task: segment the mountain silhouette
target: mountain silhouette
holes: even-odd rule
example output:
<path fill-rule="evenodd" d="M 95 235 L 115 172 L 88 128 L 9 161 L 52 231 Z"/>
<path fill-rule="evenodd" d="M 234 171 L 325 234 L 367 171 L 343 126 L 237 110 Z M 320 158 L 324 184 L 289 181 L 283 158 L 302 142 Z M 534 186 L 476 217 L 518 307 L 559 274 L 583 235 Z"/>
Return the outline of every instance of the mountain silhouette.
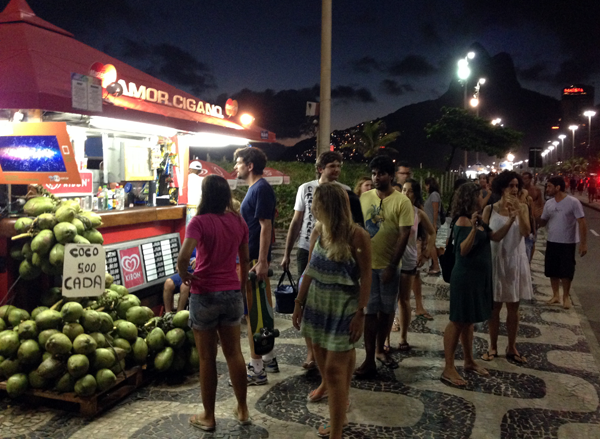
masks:
<path fill-rule="evenodd" d="M 467 92 L 469 100 L 474 93 L 474 88 L 479 78 L 486 78 L 486 82 L 480 89 L 479 117 L 491 120 L 500 117 L 504 126 L 523 132 L 524 136 L 519 151 L 513 151 L 519 160 L 527 159 L 529 148 L 533 146 L 544 146 L 551 135 L 551 126 L 556 124 L 561 116 L 560 100 L 523 88 L 518 81 L 514 64 L 510 54 L 502 52 L 492 56 L 479 43 L 475 43 L 469 48 L 477 54 L 469 63 L 472 72 L 469 79 Z M 442 107 L 464 107 L 464 88 L 457 80 L 453 80 L 445 93 L 438 98 L 405 106 L 392 113 L 377 119 L 385 122 L 387 132 L 399 131 L 401 135 L 388 146 L 398 150 L 402 158 L 415 167 L 444 168 L 450 148 L 444 145 L 435 144 L 427 139 L 424 129 L 426 125 L 440 119 Z M 286 159 L 314 146 L 314 138 L 303 140 L 286 151 Z M 453 168 L 463 163 L 463 153 L 456 153 L 453 162 Z M 469 164 L 475 163 L 475 153 L 470 153 Z M 484 153 L 479 155 L 482 161 L 487 157 Z M 340 132 L 355 130 L 355 126 Z"/>

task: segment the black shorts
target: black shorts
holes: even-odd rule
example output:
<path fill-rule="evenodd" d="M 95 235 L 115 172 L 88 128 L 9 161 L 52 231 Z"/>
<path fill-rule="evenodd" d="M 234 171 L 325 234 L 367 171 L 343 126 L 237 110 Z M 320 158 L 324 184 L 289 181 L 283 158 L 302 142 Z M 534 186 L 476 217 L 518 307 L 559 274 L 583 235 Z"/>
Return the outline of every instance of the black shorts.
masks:
<path fill-rule="evenodd" d="M 309 251 L 306 250 L 298 247 L 297 252 L 297 261 L 298 275 L 298 279 L 301 277 L 305 270 L 308 264 Z"/>
<path fill-rule="evenodd" d="M 576 263 L 575 259 L 576 247 L 576 243 L 571 243 L 567 244 L 563 243 L 556 243 L 548 241 L 547 243 L 545 257 L 545 276 L 552 278 L 568 279 L 572 280 L 574 276 Z"/>
<path fill-rule="evenodd" d="M 416 267 L 411 270 L 407 270 L 401 269 L 401 274 L 412 275 L 416 275 L 417 273 L 417 267 Z"/>

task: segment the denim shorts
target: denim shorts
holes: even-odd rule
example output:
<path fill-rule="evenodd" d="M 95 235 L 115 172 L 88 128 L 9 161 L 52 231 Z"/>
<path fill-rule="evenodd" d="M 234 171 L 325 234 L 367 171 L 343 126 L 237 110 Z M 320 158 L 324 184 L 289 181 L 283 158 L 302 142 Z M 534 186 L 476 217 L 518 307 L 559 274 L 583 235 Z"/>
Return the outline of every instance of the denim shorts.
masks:
<path fill-rule="evenodd" d="M 200 294 L 191 294 L 189 301 L 189 326 L 196 330 L 208 330 L 217 328 L 219 326 L 234 326 L 239 325 L 244 312 L 243 298 L 240 290 L 229 290 Z"/>
<path fill-rule="evenodd" d="M 396 306 L 397 300 L 400 276 L 400 271 L 398 268 L 393 278 L 389 283 L 385 284 L 381 283 L 381 276 L 385 269 L 372 269 L 372 278 L 371 289 L 366 314 L 376 314 L 380 312 L 386 314 L 394 314 Z"/>

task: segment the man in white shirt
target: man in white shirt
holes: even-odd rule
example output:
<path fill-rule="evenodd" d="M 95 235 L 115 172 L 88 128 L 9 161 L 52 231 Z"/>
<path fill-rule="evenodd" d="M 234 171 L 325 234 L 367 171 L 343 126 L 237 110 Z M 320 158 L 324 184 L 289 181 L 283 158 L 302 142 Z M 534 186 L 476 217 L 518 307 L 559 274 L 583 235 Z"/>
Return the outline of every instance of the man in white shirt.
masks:
<path fill-rule="evenodd" d="M 199 176 L 199 175 L 202 170 L 202 164 L 198 161 L 194 161 L 190 163 L 188 173 L 188 200 L 187 204 L 198 206 L 200 202 L 201 194 L 201 186 L 203 178 Z"/>
<path fill-rule="evenodd" d="M 546 192 L 551 198 L 545 204 L 541 217 L 537 220 L 540 227 L 547 226 L 547 244 L 545 258 L 545 275 L 550 278 L 553 293 L 553 297 L 547 304 L 560 303 L 559 296 L 559 286 L 562 281 L 563 289 L 563 308 L 567 309 L 571 308 L 571 301 L 569 296 L 571 283 L 573 279 L 575 270 L 575 257 L 576 245 L 579 241 L 579 253 L 582 258 L 587 252 L 587 226 L 584 216 L 584 212 L 580 201 L 574 197 L 566 194 L 565 189 L 566 185 L 563 177 L 553 177 L 548 179 Z"/>
<path fill-rule="evenodd" d="M 315 225 L 316 221 L 312 213 L 311 207 L 315 189 L 321 183 L 337 181 L 340 175 L 343 158 L 339 152 L 328 151 L 321 154 L 318 158 L 315 166 L 319 175 L 319 179 L 308 182 L 301 185 L 298 190 L 294 207 L 294 215 L 289 227 L 283 259 L 281 265 L 284 270 L 289 270 L 291 252 L 297 239 L 298 241 L 297 259 L 298 273 L 298 279 L 302 275 L 308 264 L 308 260 L 310 244 L 310 236 Z M 303 366 L 307 370 L 315 367 L 315 363 L 310 340 L 306 339 L 307 348 L 308 350 L 306 360 Z M 347 190 L 351 190 L 348 186 L 338 183 Z"/>

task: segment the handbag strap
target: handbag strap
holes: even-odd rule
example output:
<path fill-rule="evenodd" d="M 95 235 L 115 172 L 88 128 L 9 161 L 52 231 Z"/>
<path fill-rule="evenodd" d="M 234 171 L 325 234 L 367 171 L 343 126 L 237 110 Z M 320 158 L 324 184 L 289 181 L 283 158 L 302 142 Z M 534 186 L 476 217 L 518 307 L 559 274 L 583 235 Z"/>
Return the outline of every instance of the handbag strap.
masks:
<path fill-rule="evenodd" d="M 280 278 L 278 283 L 278 287 L 282 284 L 285 278 L 286 274 L 291 285 L 295 288 L 296 288 L 296 285 L 289 270 L 285 270 L 282 274 Z"/>

